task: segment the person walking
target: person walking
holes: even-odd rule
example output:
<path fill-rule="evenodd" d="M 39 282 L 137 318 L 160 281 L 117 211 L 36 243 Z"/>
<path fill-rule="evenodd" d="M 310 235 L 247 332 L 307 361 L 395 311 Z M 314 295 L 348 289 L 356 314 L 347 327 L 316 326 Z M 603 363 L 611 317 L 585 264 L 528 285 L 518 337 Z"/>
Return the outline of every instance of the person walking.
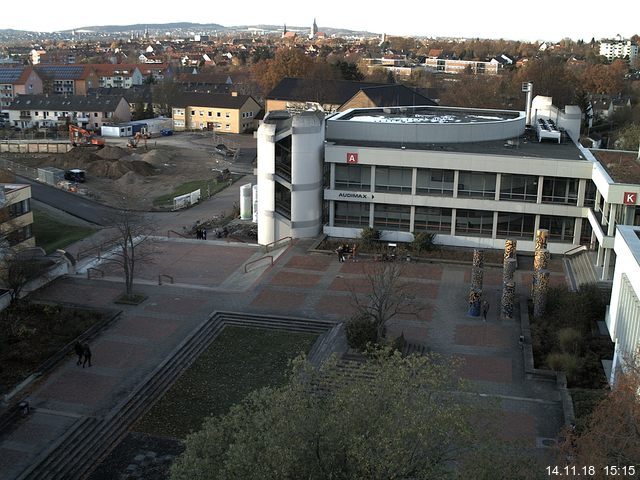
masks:
<path fill-rule="evenodd" d="M 341 244 L 335 251 L 337 254 L 339 262 L 343 262 L 344 260 L 343 247 Z"/>
<path fill-rule="evenodd" d="M 486 322 L 489 309 L 489 305 L 488 301 L 484 300 L 482 303 L 482 311 L 483 321 L 485 321 Z"/>

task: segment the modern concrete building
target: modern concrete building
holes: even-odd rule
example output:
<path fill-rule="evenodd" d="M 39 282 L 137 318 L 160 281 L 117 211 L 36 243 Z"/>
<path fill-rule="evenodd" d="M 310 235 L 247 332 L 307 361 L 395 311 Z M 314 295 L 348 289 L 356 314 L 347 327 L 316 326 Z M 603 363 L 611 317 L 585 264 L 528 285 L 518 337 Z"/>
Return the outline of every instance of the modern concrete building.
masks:
<path fill-rule="evenodd" d="M 323 150 L 324 144 L 324 114 L 320 112 L 306 112 L 293 116 L 285 111 L 270 112 L 258 130 L 258 202 L 258 242 L 264 246 L 285 237 L 300 238 L 310 238 L 320 234 L 322 227 Z"/>
<path fill-rule="evenodd" d="M 618 226 L 616 231 L 614 247 L 617 259 L 616 260 L 611 299 L 606 318 L 606 323 L 612 340 L 615 344 L 615 350 L 610 379 L 610 383 L 615 382 L 615 375 L 636 352 L 640 344 L 640 227 L 626 226 Z"/>
<path fill-rule="evenodd" d="M 5 240 L 8 247 L 16 249 L 21 249 L 35 246 L 35 239 L 32 232 L 33 216 L 30 205 L 31 195 L 31 188 L 29 185 L 17 184 L 6 184 L 0 184 L 2 190 L 0 193 L 0 236 Z"/>
<path fill-rule="evenodd" d="M 323 185 L 323 208 L 320 213 L 313 203 L 303 221 L 312 224 L 321 223 L 325 235 L 342 238 L 358 238 L 363 227 L 372 227 L 381 231 L 382 239 L 391 242 L 410 242 L 414 233 L 425 231 L 436 234 L 436 242 L 445 245 L 502 249 L 506 238 L 517 239 L 520 251 L 534 251 L 534 233 L 539 228 L 549 229 L 549 250 L 558 255 L 581 245 L 598 252 L 590 257 L 600 280 L 610 280 L 615 259 L 614 238 L 616 225 L 640 223 L 640 210 L 636 202 L 640 191 L 640 166 L 630 152 L 617 152 L 615 163 L 608 159 L 609 152 L 588 150 L 577 143 L 581 116 L 578 107 L 555 108 L 547 97 L 538 97 L 531 103 L 532 126 L 526 126 L 526 112 L 426 106 L 422 107 L 358 108 L 327 116 L 323 138 L 319 137 L 320 126 L 311 133 L 296 128 L 297 121 L 308 121 L 310 113 L 304 113 L 300 120 L 280 112 L 269 113 L 258 132 L 259 243 L 266 243 L 287 236 L 315 236 L 314 229 L 303 231 L 294 227 L 299 218 L 293 212 L 305 211 L 306 204 L 293 199 L 299 191 L 313 191 Z M 317 151 L 320 157 L 297 155 L 298 151 Z M 292 173 L 297 171 L 306 172 L 301 181 Z"/>

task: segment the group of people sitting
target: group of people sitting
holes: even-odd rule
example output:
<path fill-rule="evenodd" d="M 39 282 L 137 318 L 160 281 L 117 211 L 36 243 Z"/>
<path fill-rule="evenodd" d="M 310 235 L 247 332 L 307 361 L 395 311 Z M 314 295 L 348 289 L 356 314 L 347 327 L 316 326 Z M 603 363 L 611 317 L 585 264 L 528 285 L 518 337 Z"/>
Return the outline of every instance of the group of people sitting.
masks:
<path fill-rule="evenodd" d="M 351 247 L 349 244 L 343 244 L 339 245 L 335 251 L 337 254 L 339 262 L 345 262 L 346 258 L 350 258 L 354 261 L 356 261 L 357 249 L 357 244 L 354 243 Z"/>

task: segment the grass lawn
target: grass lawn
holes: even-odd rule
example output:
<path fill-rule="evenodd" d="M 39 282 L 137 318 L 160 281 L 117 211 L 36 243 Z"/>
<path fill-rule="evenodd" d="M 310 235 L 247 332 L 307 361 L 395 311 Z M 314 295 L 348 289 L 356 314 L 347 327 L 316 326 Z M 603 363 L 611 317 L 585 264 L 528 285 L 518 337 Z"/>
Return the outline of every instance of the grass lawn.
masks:
<path fill-rule="evenodd" d="M 150 434 L 180 438 L 185 438 L 188 433 L 199 429 L 204 419 L 208 416 L 226 413 L 230 406 L 240 401 L 251 391 L 267 386 L 275 386 L 285 382 L 288 371 L 288 361 L 303 352 L 307 353 L 317 338 L 315 335 L 244 328 L 240 327 L 226 327 L 223 331 L 171 388 L 137 424 L 132 430 Z"/>
<path fill-rule="evenodd" d="M 165 206 L 172 207 L 174 197 L 184 195 L 200 189 L 202 198 L 206 198 L 207 194 L 214 195 L 228 186 L 228 181 L 216 182 L 215 178 L 210 179 L 196 180 L 184 183 L 177 187 L 172 193 L 159 196 L 153 199 L 153 206 Z M 231 174 L 231 179 L 234 183 L 244 175 Z"/>
<path fill-rule="evenodd" d="M 33 207 L 34 220 L 33 227 L 33 234 L 36 239 L 36 245 L 43 248 L 47 254 L 54 252 L 57 249 L 61 249 L 94 233 L 96 229 L 82 226 L 68 225 L 57 220 L 44 211 Z"/>
<path fill-rule="evenodd" d="M 4 326 L 0 331 L 0 392 L 7 392 L 34 371 L 40 365 L 64 346 L 97 322 L 103 319 L 103 315 L 97 312 L 66 308 L 55 306 L 32 304 L 15 309 L 9 308 L 0 313 L 0 322 Z"/>

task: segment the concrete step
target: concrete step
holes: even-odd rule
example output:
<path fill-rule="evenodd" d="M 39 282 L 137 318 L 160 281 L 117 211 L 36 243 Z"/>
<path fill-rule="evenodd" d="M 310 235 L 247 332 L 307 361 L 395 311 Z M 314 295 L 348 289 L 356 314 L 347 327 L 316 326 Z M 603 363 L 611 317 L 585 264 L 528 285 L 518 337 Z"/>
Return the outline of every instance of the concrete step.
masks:
<path fill-rule="evenodd" d="M 19 479 L 41 479 L 50 480 L 83 478 L 116 446 L 134 422 L 153 406 L 155 402 L 161 398 L 177 379 L 199 356 L 223 330 L 226 325 L 233 325 L 254 328 L 261 328 L 309 333 L 324 333 L 334 325 L 333 321 L 296 318 L 292 317 L 275 317 L 251 314 L 238 314 L 234 312 L 218 312 L 178 345 L 168 357 L 155 368 L 131 394 L 115 406 L 104 419 L 84 419 L 59 442 L 42 455 Z"/>

